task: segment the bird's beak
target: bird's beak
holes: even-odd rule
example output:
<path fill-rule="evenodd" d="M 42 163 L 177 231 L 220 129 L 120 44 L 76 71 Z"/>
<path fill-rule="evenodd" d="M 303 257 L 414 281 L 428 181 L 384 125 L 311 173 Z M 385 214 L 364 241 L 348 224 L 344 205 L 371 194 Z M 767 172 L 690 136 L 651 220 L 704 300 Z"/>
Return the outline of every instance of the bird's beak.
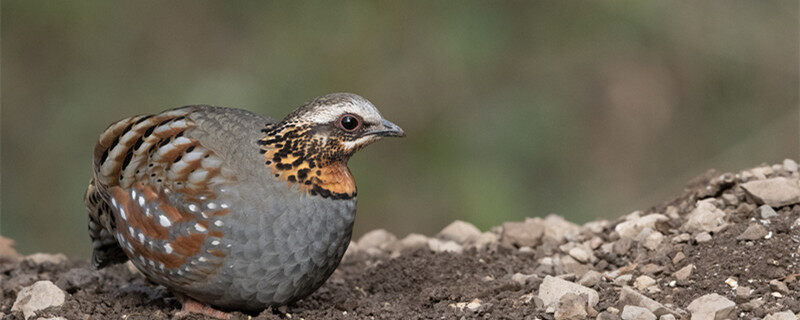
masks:
<path fill-rule="evenodd" d="M 369 132 L 369 134 L 383 137 L 405 137 L 405 131 L 398 126 L 387 120 L 383 119 L 380 126 Z"/>

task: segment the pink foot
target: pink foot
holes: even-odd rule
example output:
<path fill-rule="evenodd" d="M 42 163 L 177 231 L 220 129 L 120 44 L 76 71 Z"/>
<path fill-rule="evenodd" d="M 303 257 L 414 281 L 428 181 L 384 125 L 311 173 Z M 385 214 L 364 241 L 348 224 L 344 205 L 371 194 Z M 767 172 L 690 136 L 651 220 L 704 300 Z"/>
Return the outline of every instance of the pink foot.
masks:
<path fill-rule="evenodd" d="M 193 314 L 199 314 L 218 319 L 231 319 L 231 314 L 224 312 L 218 310 L 189 298 L 182 299 L 183 305 L 182 310 L 175 314 L 179 318 L 181 318 L 189 316 Z"/>

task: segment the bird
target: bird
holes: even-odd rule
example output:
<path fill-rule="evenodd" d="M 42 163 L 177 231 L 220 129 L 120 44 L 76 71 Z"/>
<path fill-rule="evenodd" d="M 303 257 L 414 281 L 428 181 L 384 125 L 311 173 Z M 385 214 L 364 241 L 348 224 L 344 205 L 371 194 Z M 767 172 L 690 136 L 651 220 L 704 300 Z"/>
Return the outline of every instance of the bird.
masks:
<path fill-rule="evenodd" d="M 91 263 L 97 269 L 129 261 L 148 279 L 167 288 L 182 299 L 184 310 L 224 317 L 227 310 L 258 312 L 269 307 L 289 304 L 309 295 L 321 286 L 339 264 L 349 244 L 356 212 L 357 194 L 356 184 L 346 162 L 360 149 L 385 137 L 405 137 L 403 129 L 384 118 L 370 101 L 356 94 L 332 93 L 308 101 L 278 121 L 241 109 L 203 105 L 184 106 L 155 114 L 129 117 L 112 124 L 101 134 L 93 152 L 93 174 L 84 198 L 88 213 L 88 227 L 93 249 Z"/>

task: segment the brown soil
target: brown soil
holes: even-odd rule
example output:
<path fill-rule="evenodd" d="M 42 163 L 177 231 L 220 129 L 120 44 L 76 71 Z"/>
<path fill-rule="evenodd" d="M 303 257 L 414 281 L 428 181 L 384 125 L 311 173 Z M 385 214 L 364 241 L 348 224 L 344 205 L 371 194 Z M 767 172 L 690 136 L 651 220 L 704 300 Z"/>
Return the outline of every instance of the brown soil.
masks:
<path fill-rule="evenodd" d="M 323 287 L 307 298 L 293 305 L 264 311 L 255 319 L 430 319 L 434 318 L 553 319 L 535 299 L 531 299 L 546 275 L 558 275 L 558 270 L 542 268 L 537 260 L 559 254 L 559 244 L 546 243 L 528 252 L 501 246 L 494 250 L 466 250 L 461 254 L 433 252 L 427 249 L 419 249 L 398 255 L 357 253 L 347 257 Z M 633 266 L 633 278 L 646 274 L 655 279 L 661 292 L 642 292 L 655 300 L 685 310 L 689 303 L 704 294 L 717 293 L 737 303 L 735 315 L 742 318 L 762 317 L 773 312 L 790 310 L 795 313 L 800 312 L 800 282 L 791 275 L 800 273 L 800 228 L 791 229 L 791 225 L 800 217 L 800 205 L 783 207 L 765 224 L 772 233 L 770 238 L 751 241 L 735 240 L 748 225 L 760 220 L 759 211 L 751 199 L 740 195 L 741 203 L 723 208 L 728 214 L 729 227 L 713 235 L 711 242 L 698 243 L 694 240 L 678 243 L 670 241 L 698 199 L 739 192 L 737 181 L 722 181 L 719 174 L 710 172 L 691 182 L 683 196 L 647 210 L 643 213 L 664 213 L 669 205 L 677 208 L 680 217 L 658 224 L 657 229 L 665 235 L 665 244 L 655 250 L 650 250 L 635 242 L 621 255 L 603 253 L 599 248 L 593 252 L 600 260 L 589 267 L 602 273 Z M 0 256 L 0 315 L 7 314 L 4 319 L 22 319 L 22 314 L 9 312 L 19 290 L 39 280 L 50 280 L 68 293 L 65 305 L 58 309 L 39 312 L 38 316 L 63 316 L 69 319 L 173 319 L 181 304 L 167 289 L 150 283 L 123 264 L 98 271 L 92 270 L 86 261 L 39 265 L 16 258 Z M 605 278 L 592 288 L 600 293 L 600 302 L 595 309 L 602 312 L 610 307 L 622 309 L 618 301 L 620 286 Z M 730 278 L 754 290 L 748 298 L 736 297 L 734 290 L 725 282 Z M 605 244 L 619 240 L 613 228 L 621 220 L 607 225 L 598 235 Z M 689 264 L 697 267 L 687 281 L 676 281 L 672 273 Z M 768 282 L 779 278 L 790 290 L 777 296 Z M 482 306 L 473 311 L 454 307 L 456 303 L 469 302 L 479 298 Z M 766 303 L 756 308 L 744 308 L 745 302 L 760 297 Z M 535 275 L 522 284 L 511 279 L 514 273 Z M 687 257 L 676 264 L 671 261 L 680 251 Z M 247 319 L 250 315 L 233 312 L 234 319 Z M 575 276 L 565 275 L 566 280 L 574 280 Z"/>

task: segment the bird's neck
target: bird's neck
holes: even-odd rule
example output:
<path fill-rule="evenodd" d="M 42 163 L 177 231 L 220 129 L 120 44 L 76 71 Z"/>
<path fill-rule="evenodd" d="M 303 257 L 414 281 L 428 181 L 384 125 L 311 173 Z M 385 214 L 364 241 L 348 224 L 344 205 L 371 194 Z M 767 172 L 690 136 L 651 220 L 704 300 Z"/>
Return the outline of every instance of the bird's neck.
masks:
<path fill-rule="evenodd" d="M 313 131 L 313 127 L 289 122 L 283 122 L 276 124 L 272 124 L 261 130 L 266 134 L 259 142 L 266 166 L 275 177 L 286 182 L 289 188 L 296 186 L 299 191 L 315 196 L 319 196 L 336 200 L 353 198 L 357 196 L 357 191 L 354 179 L 347 166 L 349 155 L 341 153 L 337 146 L 342 147 L 337 142 L 315 136 Z"/>

